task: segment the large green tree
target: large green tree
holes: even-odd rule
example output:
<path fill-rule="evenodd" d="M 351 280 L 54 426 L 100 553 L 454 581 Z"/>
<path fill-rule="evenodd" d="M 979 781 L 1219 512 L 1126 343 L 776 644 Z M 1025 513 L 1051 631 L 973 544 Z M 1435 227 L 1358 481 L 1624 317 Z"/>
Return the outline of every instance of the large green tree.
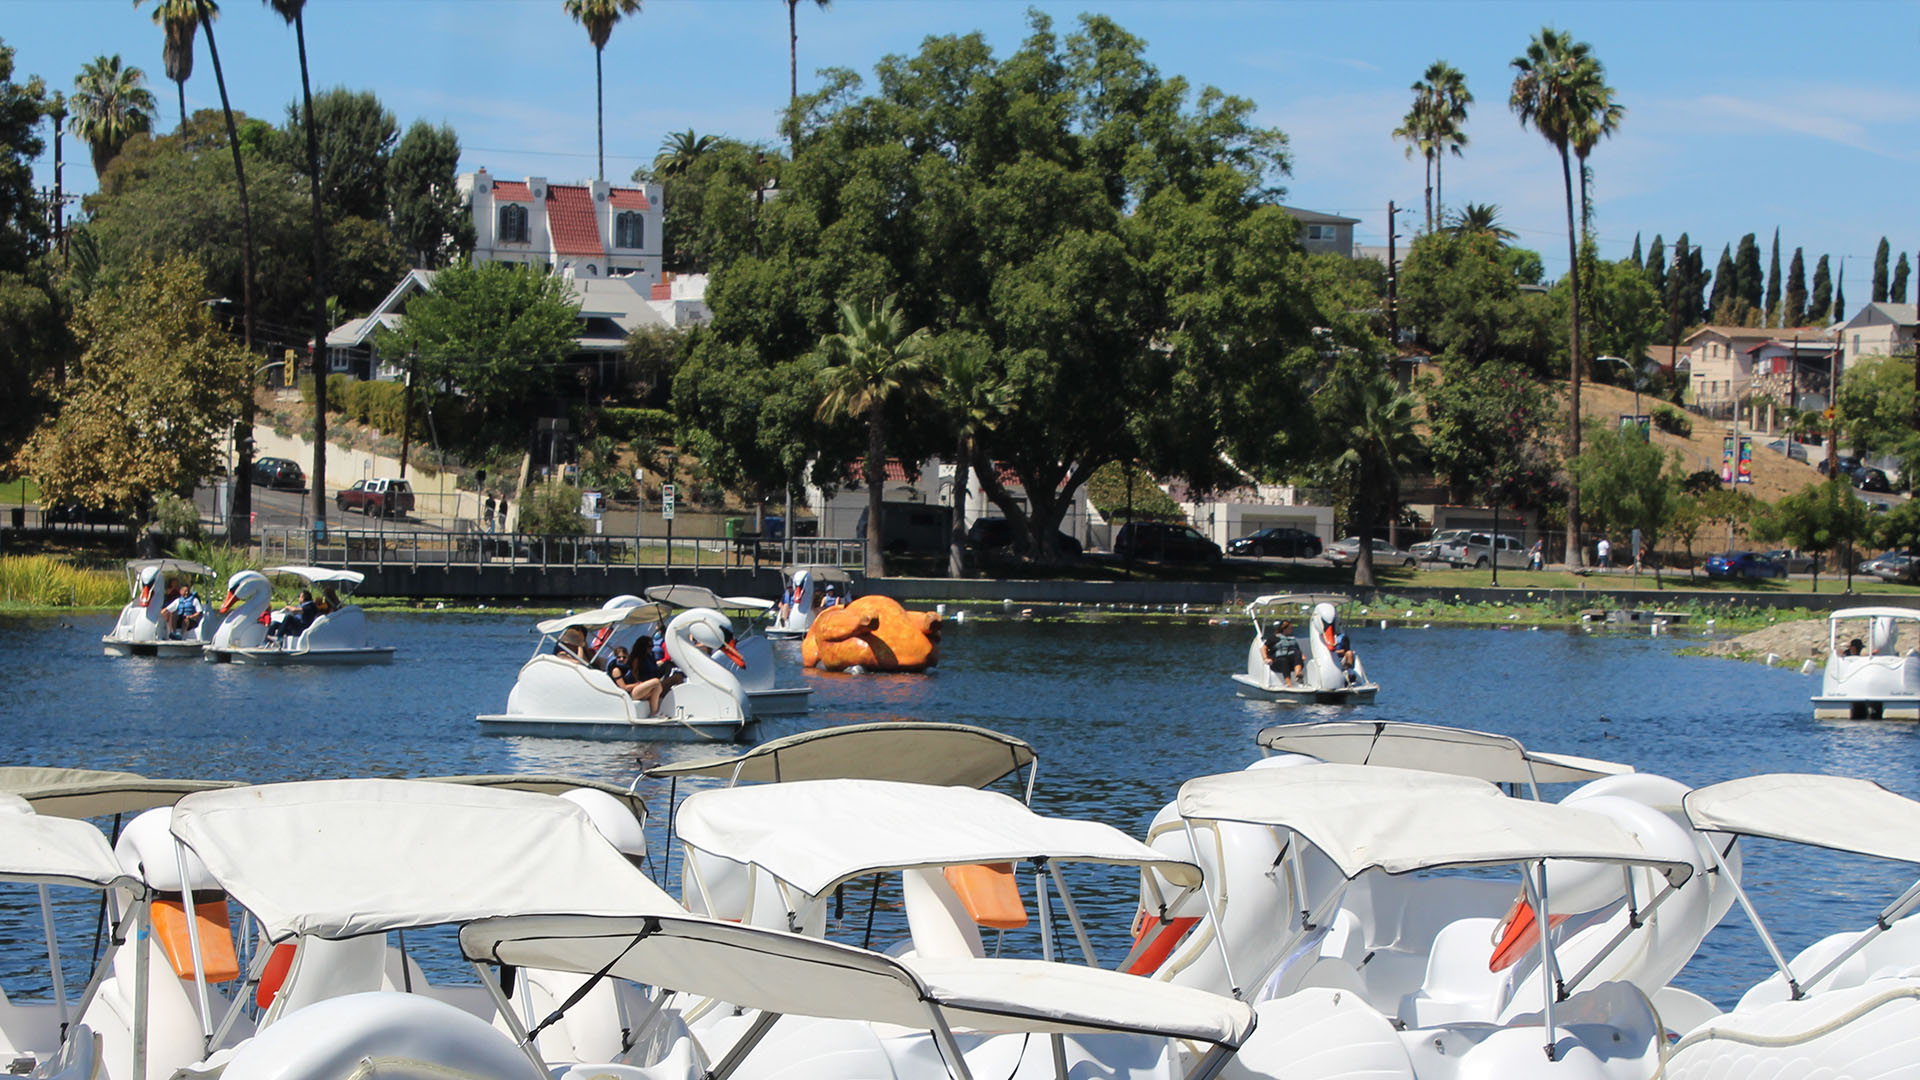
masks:
<path fill-rule="evenodd" d="M 14 50 L 0 39 L 0 272 L 22 272 L 31 258 L 45 250 L 49 235 L 46 207 L 33 185 L 32 163 L 46 148 L 39 128 L 48 104 L 43 82 L 37 76 L 23 81 L 14 79 Z"/>
<path fill-rule="evenodd" d="M 1871 294 L 1872 302 L 1878 303 L 1886 301 L 1888 297 L 1890 246 L 1887 238 L 1883 236 L 1879 241 L 1874 258 L 1871 283 Z"/>
<path fill-rule="evenodd" d="M 130 137 L 152 130 L 156 107 L 153 96 L 145 86 L 145 74 L 139 67 L 123 64 L 119 55 L 97 57 L 85 65 L 75 80 L 75 89 L 69 100 L 69 130 L 88 144 L 96 176 L 102 174 Z"/>
<path fill-rule="evenodd" d="M 49 115 L 47 99 L 41 79 L 15 80 L 13 49 L 0 40 L 0 385 L 6 388 L 6 406 L 0 409 L 0 475 L 8 472 L 15 452 L 47 408 L 50 376 L 68 360 L 72 351 L 64 295 L 55 287 L 44 255 L 48 249 L 49 231 L 45 205 L 32 185 L 32 163 L 46 148 L 39 124 Z M 53 116 L 56 137 L 59 119 Z"/>
<path fill-rule="evenodd" d="M 1781 498 L 1756 519 L 1754 532 L 1761 539 L 1782 538 L 1796 549 L 1819 556 L 1831 551 L 1850 551 L 1856 543 L 1872 536 L 1872 513 L 1843 478 L 1837 476 L 1811 484 L 1800 491 Z M 1817 592 L 1820 559 L 1816 559 L 1813 587 Z M 1851 559 L 1842 559 L 1850 567 Z"/>
<path fill-rule="evenodd" d="M 797 8 L 802 0 L 783 0 L 787 11 L 789 36 L 790 84 L 789 110 L 797 105 L 799 100 L 797 78 Z M 831 0 L 814 0 L 815 6 L 823 11 L 831 6 Z M 795 121 L 791 116 L 786 126 L 793 133 Z M 797 139 L 797 133 L 790 135 L 790 140 Z"/>
<path fill-rule="evenodd" d="M 184 127 L 187 117 L 184 100 L 184 84 L 192 76 L 195 39 L 202 17 L 210 19 L 217 15 L 218 5 L 208 0 L 203 5 L 202 0 L 155 0 L 151 20 L 163 30 L 163 64 L 167 78 L 176 82 L 180 124 Z"/>
<path fill-rule="evenodd" d="M 603 52 L 615 25 L 623 18 L 641 11 L 641 0 L 563 0 L 563 7 L 568 15 L 585 28 L 595 51 L 596 77 L 596 116 L 597 178 L 604 181 L 604 87 L 602 69 Z"/>
<path fill-rule="evenodd" d="M 975 335 L 957 332 L 935 340 L 930 356 L 939 378 L 938 394 L 941 411 L 947 420 L 954 446 L 952 461 L 956 463 L 950 499 L 949 577 L 958 578 L 964 575 L 967 541 L 966 504 L 968 500 L 969 464 L 975 459 L 974 448 L 981 436 L 994 427 L 1009 404 L 1006 381 L 991 365 L 987 342 Z"/>
<path fill-rule="evenodd" d="M 1823 254 L 1816 263 L 1806 315 L 1807 321 L 1816 326 L 1823 326 L 1828 323 L 1833 304 L 1832 280 L 1829 265 L 1829 257 Z"/>
<path fill-rule="evenodd" d="M 1557 406 L 1539 379 L 1517 364 L 1498 362 L 1472 363 L 1452 359 L 1441 364 L 1439 374 L 1421 379 L 1419 389 L 1424 399 L 1428 436 L 1427 447 L 1435 472 L 1448 483 L 1450 497 L 1459 502 L 1492 496 L 1496 489 L 1504 502 L 1520 505 L 1535 505 L 1551 485 L 1558 467 L 1556 447 L 1547 434 Z"/>
<path fill-rule="evenodd" d="M 1651 551 L 1665 531 L 1679 503 L 1680 460 L 1677 453 L 1669 453 L 1631 429 L 1596 424 L 1581 455 L 1570 459 L 1567 464 L 1594 524 L 1623 543 L 1632 530 L 1640 530 L 1642 547 Z"/>
<path fill-rule="evenodd" d="M 1459 157 L 1468 140 L 1463 130 L 1468 105 L 1474 100 L 1466 87 L 1463 74 L 1443 61 L 1435 61 L 1410 88 L 1414 96 L 1408 112 L 1392 135 L 1408 143 L 1407 153 L 1410 157 L 1417 151 L 1422 156 L 1426 173 L 1425 196 L 1426 231 L 1432 233 L 1444 216 L 1444 202 L 1439 199 L 1441 165 L 1448 150 Z"/>
<path fill-rule="evenodd" d="M 1837 399 L 1837 425 L 1845 444 L 1862 454 L 1893 453 L 1906 463 L 1903 469 L 1910 477 L 1920 462 L 1920 433 L 1912 425 L 1915 402 L 1915 366 L 1912 358 L 1866 357 L 1847 364 Z"/>
<path fill-rule="evenodd" d="M 1717 323 L 1731 323 L 1738 326 L 1739 321 L 1734 314 L 1738 286 L 1731 245 L 1723 245 L 1723 250 L 1715 269 L 1709 301 L 1710 321 Z"/>
<path fill-rule="evenodd" d="M 1493 233 L 1446 231 L 1417 237 L 1406 257 L 1398 285 L 1402 324 L 1412 329 L 1418 341 L 1437 355 L 1474 363 L 1501 361 L 1521 365 L 1542 376 L 1550 371 L 1553 342 L 1552 305 L 1537 291 L 1523 288 L 1537 283 L 1538 259 L 1529 252 L 1505 247 Z"/>
<path fill-rule="evenodd" d="M 1648 346 L 1652 344 L 1665 321 L 1660 299 L 1646 279 L 1645 273 L 1626 262 L 1597 261 L 1586 282 L 1587 333 L 1585 343 L 1595 357 L 1610 356 L 1626 361 L 1637 370 L 1645 361 Z M 1562 312 L 1570 301 L 1570 282 L 1564 278 L 1552 289 L 1552 297 Z M 1615 363 L 1609 381 L 1619 373 Z"/>
<path fill-rule="evenodd" d="M 824 337 L 819 344 L 824 363 L 818 378 L 821 395 L 816 415 L 828 421 L 843 417 L 860 421 L 866 429 L 866 448 L 862 473 L 868 501 L 865 571 L 869 577 L 884 577 L 886 421 L 889 410 L 930 392 L 932 375 L 925 358 L 931 336 L 924 327 L 909 328 L 905 314 L 896 305 L 894 296 L 887 296 L 863 309 L 843 299 L 839 304 L 839 331 Z"/>
<path fill-rule="evenodd" d="M 1808 294 L 1803 249 L 1796 248 L 1791 258 L 1783 299 L 1784 306 L 1781 323 L 1785 327 L 1802 326 L 1807 317 Z"/>
<path fill-rule="evenodd" d="M 1735 278 L 1734 293 L 1743 304 L 1748 312 L 1758 313 L 1764 311 L 1763 302 L 1764 280 L 1755 233 L 1744 234 L 1738 244 L 1734 264 Z"/>
<path fill-rule="evenodd" d="M 1894 269 L 1888 296 L 1892 303 L 1903 304 L 1907 302 L 1907 288 L 1910 271 L 1910 267 L 1907 252 L 1901 251 Z"/>
<path fill-rule="evenodd" d="M 1415 397 L 1401 390 L 1394 376 L 1362 357 L 1349 357 L 1335 369 L 1334 375 L 1315 396 L 1327 448 L 1331 473 L 1345 489 L 1355 534 L 1362 538 L 1356 557 L 1354 585 L 1365 587 L 1376 584 L 1370 543 L 1380 522 L 1393 520 L 1397 511 L 1401 478 L 1414 467 L 1422 447 L 1415 428 Z"/>
<path fill-rule="evenodd" d="M 399 134 L 395 117 L 372 92 L 335 87 L 313 96 L 312 107 L 317 123 L 319 187 L 329 217 L 334 220 L 349 216 L 385 222 L 390 205 L 389 168 Z M 288 104 L 284 125 L 270 142 L 274 158 L 305 178 L 310 168 L 305 143 L 305 106 L 298 101 Z"/>
<path fill-rule="evenodd" d="M 475 239 L 469 208 L 455 186 L 460 154 L 459 138 L 450 126 L 414 121 L 396 147 L 387 170 L 393 236 L 415 268 L 439 269 L 470 249 Z"/>

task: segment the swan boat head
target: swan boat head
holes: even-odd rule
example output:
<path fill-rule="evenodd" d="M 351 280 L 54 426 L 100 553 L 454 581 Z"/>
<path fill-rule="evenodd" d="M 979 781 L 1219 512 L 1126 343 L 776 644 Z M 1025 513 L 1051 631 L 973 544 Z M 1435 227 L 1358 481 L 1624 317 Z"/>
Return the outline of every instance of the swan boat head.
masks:
<path fill-rule="evenodd" d="M 265 641 L 265 618 L 271 600 L 271 583 L 263 574 L 252 570 L 242 570 L 231 576 L 227 584 L 225 599 L 217 611 L 224 617 L 214 637 L 215 648 L 248 648 L 260 646 Z"/>

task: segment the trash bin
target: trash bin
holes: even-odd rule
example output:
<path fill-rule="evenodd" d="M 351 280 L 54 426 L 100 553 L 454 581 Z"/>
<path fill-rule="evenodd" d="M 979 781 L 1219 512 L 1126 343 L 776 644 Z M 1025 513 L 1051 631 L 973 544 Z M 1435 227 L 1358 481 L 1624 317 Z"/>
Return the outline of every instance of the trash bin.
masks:
<path fill-rule="evenodd" d="M 313 542 L 317 545 L 326 543 L 327 537 L 327 523 L 323 520 L 317 520 L 312 523 L 312 534 Z"/>
<path fill-rule="evenodd" d="M 25 508 L 16 506 L 10 509 L 11 528 L 22 531 L 25 527 Z"/>
<path fill-rule="evenodd" d="M 745 522 L 744 518 L 730 517 L 725 519 L 724 526 L 724 533 L 726 538 L 733 539 L 745 532 Z"/>

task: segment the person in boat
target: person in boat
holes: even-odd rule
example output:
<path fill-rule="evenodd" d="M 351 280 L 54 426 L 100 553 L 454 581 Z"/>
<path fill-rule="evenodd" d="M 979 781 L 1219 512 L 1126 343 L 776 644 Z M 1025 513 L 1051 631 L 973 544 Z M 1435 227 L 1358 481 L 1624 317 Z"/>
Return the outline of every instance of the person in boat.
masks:
<path fill-rule="evenodd" d="M 588 645 L 585 633 L 578 627 L 568 627 L 561 634 L 556 643 L 554 655 L 562 659 L 588 666 L 587 652 Z"/>
<path fill-rule="evenodd" d="M 1865 648 L 1863 640 L 1855 637 L 1843 648 L 1841 655 L 1846 656 L 1858 656 L 1865 655 Z"/>
<path fill-rule="evenodd" d="M 650 650 L 643 648 L 631 654 L 625 647 L 615 646 L 606 670 L 614 683 L 634 700 L 646 704 L 648 716 L 657 714 L 668 683 L 650 657 Z"/>
<path fill-rule="evenodd" d="M 320 613 L 331 615 L 341 610 L 342 603 L 333 586 L 328 586 L 324 588 L 322 600 L 319 605 Z"/>
<path fill-rule="evenodd" d="M 321 613 L 310 589 L 301 589 L 297 602 L 282 609 L 268 629 L 268 640 L 283 639 L 300 635 Z"/>
<path fill-rule="evenodd" d="M 817 605 L 822 610 L 840 605 L 841 600 L 837 592 L 837 586 L 828 583 L 823 589 Z"/>
<path fill-rule="evenodd" d="M 190 586 L 180 586 L 170 593 L 170 598 L 163 609 L 162 616 L 169 639 L 179 639 L 183 633 L 195 630 L 204 616 L 204 605 Z"/>
<path fill-rule="evenodd" d="M 1271 670 L 1281 675 L 1284 686 L 1296 686 L 1304 675 L 1304 657 L 1293 632 L 1293 621 L 1284 618 L 1276 627 L 1270 629 L 1262 642 L 1263 656 Z"/>
<path fill-rule="evenodd" d="M 1349 637 L 1344 629 L 1338 633 L 1332 648 L 1333 656 L 1341 668 L 1346 682 L 1350 685 L 1356 681 L 1356 655 Z"/>

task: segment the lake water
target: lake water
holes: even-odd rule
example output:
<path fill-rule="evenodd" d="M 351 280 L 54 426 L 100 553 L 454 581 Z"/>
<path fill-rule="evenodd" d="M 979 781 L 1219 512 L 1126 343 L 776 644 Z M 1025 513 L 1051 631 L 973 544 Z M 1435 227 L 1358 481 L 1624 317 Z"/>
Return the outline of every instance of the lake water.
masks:
<path fill-rule="evenodd" d="M 1038 810 L 1106 821 L 1137 836 L 1187 777 L 1237 769 L 1259 755 L 1251 739 L 1266 723 L 1349 715 L 1445 724 L 1509 733 L 1531 747 L 1618 760 L 1695 785 L 1766 771 L 1822 772 L 1870 778 L 1904 794 L 1920 794 L 1920 732 L 1900 723 L 1814 722 L 1808 700 L 1819 682 L 1796 671 L 1674 654 L 1683 641 L 1668 637 L 1554 631 L 1357 628 L 1353 637 L 1382 693 L 1371 709 L 1296 708 L 1236 699 L 1227 676 L 1243 668 L 1247 629 L 1134 619 L 1094 623 L 975 618 L 950 627 L 938 672 L 925 676 L 815 675 L 812 715 L 767 721 L 765 737 L 826 724 L 905 718 L 975 723 L 1028 739 L 1040 754 Z M 374 640 L 400 646 L 395 664 L 355 669 L 285 669 L 105 658 L 97 646 L 111 616 L 0 618 L 0 714 L 6 726 L 6 763 L 126 769 L 154 776 L 269 780 L 504 772 L 561 772 L 626 784 L 644 764 L 714 752 L 704 747 L 481 736 L 473 716 L 498 710 L 536 639 L 527 615 L 373 615 Z M 1745 883 L 1788 954 L 1827 933 L 1861 926 L 1911 880 L 1911 867 L 1749 841 Z M 1736 907 L 1679 981 L 1725 1005 L 1768 970 L 1760 945 Z M 1092 882 L 1079 898 L 1108 964 L 1122 952 L 1136 894 L 1131 877 Z M 17 909 L 0 920 L 0 971 L 9 991 L 36 970 L 37 915 Z M 75 899 L 64 905 L 72 963 L 84 969 L 93 909 Z M 667 791 L 649 780 L 640 786 L 662 822 Z M 797 645 L 780 645 L 790 678 L 797 677 Z"/>

